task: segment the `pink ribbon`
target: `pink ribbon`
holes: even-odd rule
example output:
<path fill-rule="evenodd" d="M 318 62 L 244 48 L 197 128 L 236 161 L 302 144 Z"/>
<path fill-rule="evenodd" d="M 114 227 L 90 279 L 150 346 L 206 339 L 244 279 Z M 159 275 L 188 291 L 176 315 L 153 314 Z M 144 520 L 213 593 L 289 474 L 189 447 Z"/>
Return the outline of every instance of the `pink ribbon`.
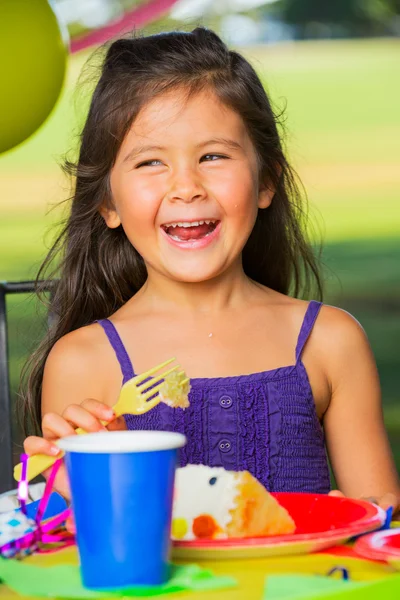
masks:
<path fill-rule="evenodd" d="M 167 12 L 175 4 L 177 0 L 151 0 L 146 3 L 127 12 L 118 20 L 104 27 L 89 33 L 77 39 L 71 40 L 70 52 L 74 53 L 95 45 L 100 45 L 115 37 L 120 36 L 129 31 L 141 28 L 153 21 Z"/>
<path fill-rule="evenodd" d="M 62 461 L 60 458 L 55 463 L 48 479 L 34 519 L 33 531 L 26 534 L 15 540 L 0 547 L 0 554 L 4 557 L 24 556 L 32 553 L 36 551 L 43 552 L 50 552 L 60 548 L 74 543 L 74 537 L 66 531 L 57 531 L 65 522 L 71 513 L 71 509 L 69 508 L 42 523 L 42 519 L 47 507 L 57 473 Z M 20 504 L 22 513 L 26 516 L 26 505 L 28 497 L 27 466 L 27 462 L 28 456 L 24 454 L 21 456 L 22 466 L 22 472 L 21 479 L 18 486 L 18 497 Z M 56 544 L 55 548 L 45 548 L 42 546 Z"/>

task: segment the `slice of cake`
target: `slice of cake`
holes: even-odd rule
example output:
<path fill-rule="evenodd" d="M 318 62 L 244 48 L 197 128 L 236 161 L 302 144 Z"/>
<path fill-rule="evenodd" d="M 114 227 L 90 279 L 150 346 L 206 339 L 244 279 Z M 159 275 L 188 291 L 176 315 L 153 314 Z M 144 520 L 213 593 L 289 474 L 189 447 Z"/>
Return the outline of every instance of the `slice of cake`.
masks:
<path fill-rule="evenodd" d="M 190 465 L 176 470 L 176 477 L 172 527 L 172 538 L 176 540 L 214 539 L 290 534 L 295 531 L 295 524 L 286 509 L 279 505 L 276 499 L 247 471 L 237 472 L 228 471 L 221 467 L 209 467 L 202 465 Z"/>
<path fill-rule="evenodd" d="M 178 372 L 174 371 L 166 376 L 159 392 L 160 397 L 162 402 L 173 408 L 180 408 L 185 409 L 189 407 L 189 401 L 188 397 L 190 390 L 190 380 L 186 376 L 185 371 Z"/>

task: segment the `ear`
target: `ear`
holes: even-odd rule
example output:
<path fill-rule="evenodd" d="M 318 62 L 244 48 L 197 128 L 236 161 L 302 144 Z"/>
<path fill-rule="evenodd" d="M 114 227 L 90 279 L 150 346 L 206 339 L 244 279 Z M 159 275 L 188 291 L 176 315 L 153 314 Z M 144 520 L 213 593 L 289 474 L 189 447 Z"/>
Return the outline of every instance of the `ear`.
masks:
<path fill-rule="evenodd" d="M 106 224 L 109 228 L 116 228 L 121 225 L 121 221 L 117 211 L 114 207 L 107 207 L 104 205 L 102 205 L 99 210 L 100 213 L 104 220 Z"/>
<path fill-rule="evenodd" d="M 277 172 L 278 177 L 275 184 L 271 181 L 272 177 L 264 178 L 266 179 L 261 178 L 258 197 L 258 207 L 262 209 L 269 207 L 271 204 L 276 191 L 276 186 L 279 179 L 281 175 L 282 169 L 280 165 L 276 163 L 275 167 Z"/>
<path fill-rule="evenodd" d="M 263 209 L 269 207 L 275 194 L 275 188 L 270 189 L 272 188 L 265 186 L 267 185 L 263 185 L 260 189 L 259 191 L 258 198 L 258 208 Z"/>

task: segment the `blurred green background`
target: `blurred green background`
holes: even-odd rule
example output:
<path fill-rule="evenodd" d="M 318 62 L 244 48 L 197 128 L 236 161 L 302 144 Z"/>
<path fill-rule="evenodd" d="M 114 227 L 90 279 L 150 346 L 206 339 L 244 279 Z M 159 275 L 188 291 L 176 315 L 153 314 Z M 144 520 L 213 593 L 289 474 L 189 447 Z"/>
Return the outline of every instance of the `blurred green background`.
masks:
<path fill-rule="evenodd" d="M 399 201 L 400 179 L 400 80 L 399 76 L 400 52 L 398 39 L 387 38 L 291 41 L 274 44 L 247 45 L 240 49 L 252 62 L 262 78 L 278 112 L 282 111 L 288 152 L 308 192 L 311 216 L 324 241 L 323 261 L 325 266 L 326 302 L 348 309 L 361 323 L 366 330 L 376 357 L 382 382 L 385 418 L 397 464 L 400 470 L 400 205 Z M 69 182 L 64 179 L 57 164 L 65 152 L 77 146 L 78 124 L 85 104 L 84 96 L 74 94 L 76 80 L 87 55 L 80 53 L 71 56 L 67 83 L 62 97 L 51 117 L 36 135 L 20 147 L 0 157 L 0 280 L 25 280 L 33 278 L 54 234 L 53 224 L 59 221 L 62 212 L 59 208 L 49 211 L 51 205 L 69 196 Z M 21 364 L 41 334 L 45 316 L 35 300 L 19 296 L 8 298 L 12 387 L 16 391 Z M 157 22 L 151 30 L 163 29 Z"/>

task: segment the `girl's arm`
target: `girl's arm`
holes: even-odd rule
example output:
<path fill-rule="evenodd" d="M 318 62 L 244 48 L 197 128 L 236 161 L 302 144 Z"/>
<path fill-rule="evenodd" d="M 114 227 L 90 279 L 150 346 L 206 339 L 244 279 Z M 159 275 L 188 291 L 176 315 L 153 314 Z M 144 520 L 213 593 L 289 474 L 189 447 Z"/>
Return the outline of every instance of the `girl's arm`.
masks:
<path fill-rule="evenodd" d="M 87 331 L 81 330 L 69 334 L 57 342 L 50 353 L 45 366 L 42 389 L 42 431 L 43 437 L 29 436 L 24 443 L 25 452 L 30 455 L 43 454 L 56 457 L 60 451 L 54 443 L 59 438 L 74 434 L 76 428 L 80 427 L 89 432 L 95 432 L 107 429 L 127 429 L 123 417 L 116 419 L 113 411 L 105 401 L 110 378 L 110 369 L 106 355 L 104 361 L 95 339 L 87 327 Z M 69 488 L 64 465 L 57 472 L 54 488 L 67 498 L 69 497 Z M 106 429 L 101 421 L 108 422 Z M 106 398 L 113 398 L 109 394 Z"/>
<path fill-rule="evenodd" d="M 103 380 L 106 370 L 102 364 L 102 357 L 96 342 L 96 331 L 91 327 L 86 327 L 72 332 L 57 341 L 50 352 L 45 365 L 42 386 L 42 417 L 49 413 L 55 413 L 60 415 L 71 405 L 79 405 L 87 398 L 93 398 L 103 402 L 104 390 L 104 384 Z"/>
<path fill-rule="evenodd" d="M 330 307 L 322 308 L 327 351 L 325 358 L 328 378 L 331 389 L 331 401 L 324 417 L 324 425 L 329 456 L 339 490 L 349 497 L 363 497 L 375 500 L 385 508 L 392 504 L 396 511 L 400 506 L 400 484 L 384 425 L 383 419 L 379 379 L 375 362 L 365 333 L 357 321 L 346 312 Z"/>
<path fill-rule="evenodd" d="M 87 431 L 96 431 L 102 429 L 98 419 L 110 421 L 112 412 L 110 409 L 117 401 L 122 381 L 120 370 L 109 344 L 104 342 L 104 335 L 99 325 L 92 325 L 72 332 L 63 337 L 55 344 L 50 353 L 45 365 L 42 388 L 42 417 L 47 420 L 47 415 L 62 415 L 69 421 L 73 422 Z M 111 429 L 125 429 L 125 420 L 121 417 L 116 419 L 107 427 Z M 97 400 L 88 407 L 87 399 Z M 93 413 L 91 419 L 87 413 Z M 97 404 L 97 411 L 92 408 Z M 84 403 L 85 410 L 81 411 Z"/>

